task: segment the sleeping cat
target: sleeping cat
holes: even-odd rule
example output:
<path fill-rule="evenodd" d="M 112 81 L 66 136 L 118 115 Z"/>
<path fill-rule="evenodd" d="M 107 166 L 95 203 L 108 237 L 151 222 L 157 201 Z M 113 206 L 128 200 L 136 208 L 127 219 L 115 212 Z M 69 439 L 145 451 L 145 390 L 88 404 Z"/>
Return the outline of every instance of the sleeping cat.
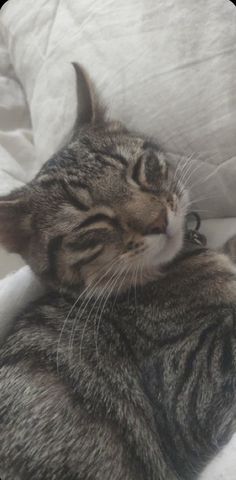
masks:
<path fill-rule="evenodd" d="M 17 319 L 8 338 L 0 350 L 0 476 L 2 480 L 195 480 L 207 463 L 230 438 L 235 431 L 236 398 L 236 273 L 235 268 L 224 254 L 212 252 L 201 246 L 187 250 L 183 249 L 185 220 L 188 204 L 188 197 L 180 175 L 173 176 L 159 147 L 147 138 L 129 131 L 119 123 L 108 120 L 83 69 L 75 64 L 78 88 L 78 116 L 72 137 L 68 144 L 48 161 L 33 181 L 23 188 L 0 200 L 0 241 L 8 250 L 20 253 L 48 289 L 48 293 L 28 307 Z"/>

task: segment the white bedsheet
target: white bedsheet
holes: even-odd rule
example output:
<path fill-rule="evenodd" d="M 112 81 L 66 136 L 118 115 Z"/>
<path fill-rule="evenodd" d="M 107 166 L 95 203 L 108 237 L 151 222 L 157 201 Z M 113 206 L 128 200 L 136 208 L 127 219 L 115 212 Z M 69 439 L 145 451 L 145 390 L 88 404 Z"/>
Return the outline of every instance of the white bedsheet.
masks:
<path fill-rule="evenodd" d="M 0 195 L 30 180 L 46 159 L 60 147 L 71 128 L 75 113 L 75 99 L 74 76 L 70 61 L 78 61 L 82 63 L 95 81 L 112 116 L 124 121 L 128 126 L 153 135 L 165 150 L 186 155 L 194 154 L 198 167 L 189 184 L 194 185 L 193 194 L 202 215 L 211 220 L 205 220 L 203 227 L 208 236 L 210 245 L 217 246 L 236 232 L 236 9 L 230 0 L 102 0 L 8 0 L 0 12 Z M 201 480 L 232 480 L 236 478 L 236 464 L 231 461 L 236 455 L 234 439 L 223 463 L 217 461 Z M 19 266 L 22 262 L 15 256 L 10 256 L 0 251 L 0 277 Z M 1 287 L 0 299 L 6 296 L 5 289 Z"/>

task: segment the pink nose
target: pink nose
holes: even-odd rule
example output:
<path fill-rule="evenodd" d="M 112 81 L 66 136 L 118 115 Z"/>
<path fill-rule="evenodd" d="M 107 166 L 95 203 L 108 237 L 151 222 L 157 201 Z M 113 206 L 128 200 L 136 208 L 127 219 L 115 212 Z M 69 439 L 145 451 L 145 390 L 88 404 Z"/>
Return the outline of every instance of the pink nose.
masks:
<path fill-rule="evenodd" d="M 167 229 L 168 224 L 167 213 L 166 209 L 163 209 L 160 213 L 157 218 L 153 223 L 148 226 L 146 234 L 152 235 L 156 234 L 165 234 Z"/>

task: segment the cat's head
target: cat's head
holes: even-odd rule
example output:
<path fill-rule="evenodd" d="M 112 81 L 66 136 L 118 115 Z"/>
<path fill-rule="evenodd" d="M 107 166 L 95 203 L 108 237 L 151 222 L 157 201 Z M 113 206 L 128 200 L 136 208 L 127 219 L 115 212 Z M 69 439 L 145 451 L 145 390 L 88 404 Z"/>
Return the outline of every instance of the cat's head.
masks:
<path fill-rule="evenodd" d="M 47 283 L 54 287 L 76 291 L 83 284 L 92 286 L 94 295 L 103 288 L 118 290 L 127 288 L 136 283 L 144 283 L 156 275 L 160 267 L 173 259 L 182 247 L 186 209 L 186 193 L 179 183 L 170 179 L 165 156 L 154 142 L 144 136 L 128 131 L 121 123 L 109 121 L 99 103 L 89 80 L 81 67 L 74 65 L 77 75 L 78 113 L 73 135 L 69 143 L 46 163 L 34 180 L 24 187 L 0 199 L 0 241 L 10 251 L 19 253 L 38 275 Z"/>

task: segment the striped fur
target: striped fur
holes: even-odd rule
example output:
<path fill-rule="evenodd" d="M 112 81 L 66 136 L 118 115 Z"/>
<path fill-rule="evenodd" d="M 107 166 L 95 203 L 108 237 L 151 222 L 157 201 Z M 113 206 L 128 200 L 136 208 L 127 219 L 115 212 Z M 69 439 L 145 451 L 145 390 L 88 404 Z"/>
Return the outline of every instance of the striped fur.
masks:
<path fill-rule="evenodd" d="M 79 112 L 71 140 L 67 146 L 50 159 L 31 184 L 0 200 L 0 241 L 11 250 L 20 253 L 51 290 L 44 297 L 32 304 L 17 319 L 7 340 L 0 350 L 0 476 L 2 480 L 193 480 L 235 432 L 236 397 L 236 269 L 226 255 L 199 248 L 186 252 L 183 248 L 183 227 L 186 210 L 186 196 L 180 176 L 169 177 L 165 157 L 151 140 L 129 132 L 117 122 L 107 121 L 83 69 L 76 66 L 78 87 Z"/>
<path fill-rule="evenodd" d="M 107 302 L 101 318 L 99 304 L 94 305 L 94 298 L 83 305 L 82 298 L 71 312 L 73 298 L 50 294 L 28 309 L 17 321 L 11 336 L 1 351 L 0 390 L 0 425 L 1 429 L 0 462 L 1 479 L 76 479 L 153 480 L 194 479 L 210 459 L 228 440 L 235 430 L 236 316 L 236 277 L 234 269 L 226 257 L 203 250 L 199 253 L 181 257 L 156 282 L 129 292 Z"/>

